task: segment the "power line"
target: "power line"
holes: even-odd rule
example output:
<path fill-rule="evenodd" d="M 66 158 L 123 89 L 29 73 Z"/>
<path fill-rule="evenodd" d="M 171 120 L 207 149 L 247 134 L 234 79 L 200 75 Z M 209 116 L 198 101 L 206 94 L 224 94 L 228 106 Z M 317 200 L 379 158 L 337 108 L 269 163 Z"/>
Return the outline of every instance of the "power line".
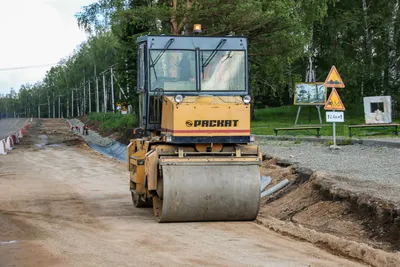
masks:
<path fill-rule="evenodd" d="M 36 68 L 40 68 L 44 67 L 57 65 L 59 63 L 54 63 L 52 64 L 35 65 L 29 66 L 14 67 L 8 68 L 0 68 L 0 71 L 9 71 L 16 70 L 27 69 Z"/>

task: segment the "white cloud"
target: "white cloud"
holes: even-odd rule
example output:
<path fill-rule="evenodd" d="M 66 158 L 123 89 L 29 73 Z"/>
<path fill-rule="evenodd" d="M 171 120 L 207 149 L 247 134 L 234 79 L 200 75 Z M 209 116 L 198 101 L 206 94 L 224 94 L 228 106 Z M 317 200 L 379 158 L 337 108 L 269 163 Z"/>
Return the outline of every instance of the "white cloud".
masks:
<path fill-rule="evenodd" d="M 80 11 L 81 6 L 94 2 L 94 0 L 0 0 L 0 69 L 26 66 L 50 64 L 57 63 L 60 59 L 70 55 L 77 46 L 86 39 L 85 33 L 78 28 L 74 14 Z M 31 83 L 42 80 L 46 72 L 51 67 L 42 67 L 40 68 L 34 68 L 9 71 L 0 71 L 0 94 L 8 92 L 11 87 L 18 90 L 22 84 Z"/>

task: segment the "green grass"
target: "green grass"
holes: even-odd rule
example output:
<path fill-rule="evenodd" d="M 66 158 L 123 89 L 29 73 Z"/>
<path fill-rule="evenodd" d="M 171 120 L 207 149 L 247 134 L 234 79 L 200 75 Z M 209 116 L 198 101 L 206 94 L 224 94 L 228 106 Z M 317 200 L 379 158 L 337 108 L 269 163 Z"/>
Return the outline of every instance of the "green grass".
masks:
<path fill-rule="evenodd" d="M 253 134 L 264 135 L 275 135 L 273 128 L 294 127 L 298 106 L 281 106 L 283 107 L 260 109 L 255 110 L 256 119 L 251 122 L 251 131 Z M 336 123 L 336 132 L 337 136 L 343 136 L 348 137 L 349 134 L 348 125 L 355 124 L 365 124 L 364 111 L 363 104 L 349 104 L 345 106 L 346 110 L 344 112 L 344 123 Z M 316 107 L 303 106 L 296 126 L 318 125 L 320 124 Z M 369 136 L 373 133 L 379 133 L 380 136 L 396 136 L 389 131 L 394 131 L 394 126 L 386 129 L 382 128 L 376 128 L 352 129 L 353 137 L 365 137 Z M 322 128 L 320 132 L 321 136 L 332 136 L 333 132 L 332 123 L 327 123 L 326 120 L 325 110 L 321 107 Z M 308 130 L 311 132 L 299 131 L 289 131 L 286 133 L 283 131 L 278 132 L 278 135 L 315 136 L 317 130 Z M 392 121 L 399 123 L 400 119 L 397 119 Z"/>
<path fill-rule="evenodd" d="M 255 111 L 256 119 L 251 122 L 251 133 L 261 135 L 275 135 L 273 128 L 290 127 L 294 127 L 298 106 L 284 106 L 275 108 L 257 109 Z M 131 128 L 135 125 L 135 117 L 131 114 L 123 115 L 116 113 L 109 112 L 107 113 L 89 113 L 89 122 L 98 123 L 99 129 L 104 132 L 119 131 Z M 363 104 L 354 104 L 352 105 L 346 105 L 346 110 L 344 111 L 345 123 L 336 123 L 337 136 L 341 136 L 348 137 L 349 134 L 348 125 L 353 124 L 365 124 Z M 319 125 L 317 109 L 313 106 L 311 108 L 307 106 L 303 106 L 298 121 L 298 126 Z M 386 129 L 376 128 L 356 129 L 352 129 L 353 137 L 360 137 L 365 138 L 377 133 L 382 137 L 387 136 L 394 137 L 395 135 L 389 132 L 394 130 L 394 127 Z M 332 136 L 332 123 L 326 123 L 325 110 L 321 107 L 322 128 L 320 132 L 322 136 Z M 289 131 L 286 133 L 282 131 L 278 132 L 278 135 L 314 136 L 316 135 L 316 130 L 310 130 L 309 132 L 301 131 Z M 400 119 L 396 119 L 392 121 L 400 124 Z"/>
<path fill-rule="evenodd" d="M 99 127 L 101 131 L 116 131 L 128 129 L 133 127 L 135 122 L 135 118 L 133 114 L 129 114 L 123 115 L 116 113 L 109 112 L 107 113 L 90 113 L 89 116 L 89 121 L 92 122 L 97 122 L 99 123 Z"/>

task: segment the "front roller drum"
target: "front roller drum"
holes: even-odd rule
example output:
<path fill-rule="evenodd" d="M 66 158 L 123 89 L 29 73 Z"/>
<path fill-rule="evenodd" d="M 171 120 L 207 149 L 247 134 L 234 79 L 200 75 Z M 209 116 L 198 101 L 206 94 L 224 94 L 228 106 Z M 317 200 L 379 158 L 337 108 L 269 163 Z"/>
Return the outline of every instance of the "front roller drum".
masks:
<path fill-rule="evenodd" d="M 260 203 L 260 170 L 258 164 L 245 162 L 242 164 L 237 162 L 213 164 L 209 162 L 196 165 L 182 164 L 162 165 L 163 181 L 163 195 L 160 203 L 162 207 L 157 218 L 158 222 L 178 222 L 201 221 L 243 221 L 254 220 L 258 214 Z"/>

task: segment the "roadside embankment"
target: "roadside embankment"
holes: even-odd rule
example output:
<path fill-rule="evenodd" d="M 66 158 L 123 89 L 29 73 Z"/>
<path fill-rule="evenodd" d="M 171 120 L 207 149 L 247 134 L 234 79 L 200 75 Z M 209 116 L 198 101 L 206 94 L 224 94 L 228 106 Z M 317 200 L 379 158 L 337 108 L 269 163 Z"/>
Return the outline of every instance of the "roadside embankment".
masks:
<path fill-rule="evenodd" d="M 85 124 L 78 119 L 74 118 L 74 119 L 67 120 L 71 127 L 72 125 L 72 131 L 81 136 L 89 146 L 100 153 L 116 159 L 120 161 L 126 162 L 127 160 L 126 149 L 126 145 L 121 143 L 110 137 L 104 137 L 95 131 L 89 129 L 88 133 L 87 135 L 83 134 L 82 128 Z M 79 130 L 74 127 L 79 127 Z"/>
<path fill-rule="evenodd" d="M 258 222 L 275 231 L 313 243 L 336 254 L 362 261 L 373 266 L 400 266 L 400 248 L 399 244 L 400 236 L 400 199 L 397 193 L 400 187 L 400 178 L 397 166 L 400 155 L 398 149 L 390 148 L 375 148 L 358 145 L 351 145 L 343 147 L 338 151 L 331 151 L 327 145 L 289 142 L 267 142 L 262 144 L 262 150 L 265 157 L 262 170 L 263 175 L 272 177 L 271 186 L 285 179 L 290 179 L 290 184 L 276 193 L 263 199 L 261 206 Z"/>
<path fill-rule="evenodd" d="M 118 113 L 108 112 L 106 113 L 91 113 L 87 115 L 76 117 L 82 122 L 88 125 L 90 129 L 95 131 L 103 137 L 109 137 L 123 144 L 128 145 L 130 140 L 133 135 L 133 130 L 135 123 L 135 117 L 133 114 L 129 114 L 123 115 Z"/>

